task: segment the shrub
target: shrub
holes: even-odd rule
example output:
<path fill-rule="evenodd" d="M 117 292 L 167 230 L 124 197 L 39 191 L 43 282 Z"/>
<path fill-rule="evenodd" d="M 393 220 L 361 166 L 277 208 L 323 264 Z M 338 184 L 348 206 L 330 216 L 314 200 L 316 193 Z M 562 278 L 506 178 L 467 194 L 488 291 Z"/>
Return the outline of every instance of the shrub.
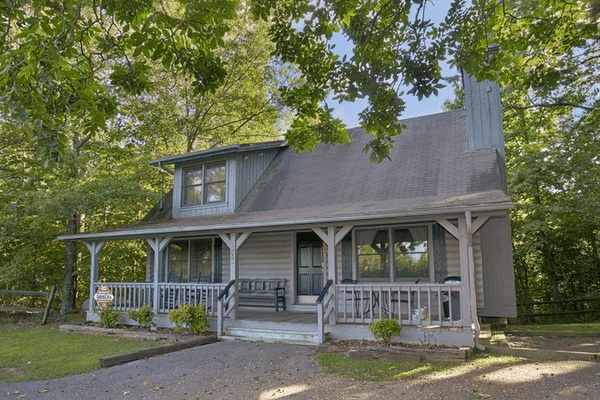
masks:
<path fill-rule="evenodd" d="M 151 329 L 155 324 L 154 318 L 155 316 L 150 306 L 151 305 L 146 304 L 137 310 L 128 310 L 127 313 L 128 317 L 134 320 L 136 320 L 139 326 L 147 329 Z"/>
<path fill-rule="evenodd" d="M 392 318 L 390 319 L 382 319 L 369 323 L 369 328 L 374 337 L 378 340 L 383 340 L 385 344 L 389 344 L 391 336 L 398 335 L 400 334 L 400 327 L 397 319 Z"/>
<path fill-rule="evenodd" d="M 101 327 L 108 328 L 113 328 L 117 326 L 120 316 L 120 312 L 116 310 L 113 310 L 111 306 L 107 307 L 107 308 L 100 312 L 100 318 L 101 320 L 99 324 Z"/>
<path fill-rule="evenodd" d="M 208 317 L 203 304 L 196 306 L 185 304 L 176 309 L 169 312 L 168 316 L 170 321 L 175 322 L 175 332 L 182 332 L 182 326 L 185 325 L 192 333 L 204 335 L 208 326 Z"/>

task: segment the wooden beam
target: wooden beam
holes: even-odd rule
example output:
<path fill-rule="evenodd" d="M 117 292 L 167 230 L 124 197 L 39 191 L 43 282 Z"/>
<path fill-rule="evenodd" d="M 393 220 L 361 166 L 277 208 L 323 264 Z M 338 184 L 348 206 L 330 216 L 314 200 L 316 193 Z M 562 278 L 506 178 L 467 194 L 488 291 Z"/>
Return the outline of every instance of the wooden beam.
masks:
<path fill-rule="evenodd" d="M 438 218 L 437 217 L 436 222 L 440 225 L 449 233 L 455 238 L 460 240 L 459 228 L 458 228 L 448 220 L 444 218 Z"/>
<path fill-rule="evenodd" d="M 473 221 L 472 226 L 472 233 L 474 234 L 488 221 L 490 217 L 488 216 L 479 216 Z"/>
<path fill-rule="evenodd" d="M 345 225 L 336 233 L 335 238 L 335 245 L 338 245 L 343 239 L 352 229 L 355 226 L 351 225 Z"/>
<path fill-rule="evenodd" d="M 312 230 L 320 237 L 323 242 L 328 243 L 329 239 L 328 231 L 327 233 L 322 229 L 318 227 L 312 227 Z"/>

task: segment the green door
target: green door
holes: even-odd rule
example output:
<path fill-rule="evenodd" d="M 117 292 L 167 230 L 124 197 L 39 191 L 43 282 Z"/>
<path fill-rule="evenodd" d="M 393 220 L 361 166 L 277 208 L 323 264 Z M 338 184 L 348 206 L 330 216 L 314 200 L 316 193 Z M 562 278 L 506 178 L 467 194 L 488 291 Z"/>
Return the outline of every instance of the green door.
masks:
<path fill-rule="evenodd" d="M 297 295 L 301 296 L 306 295 L 319 295 L 323 286 L 322 245 L 322 241 L 316 233 L 297 233 Z"/>

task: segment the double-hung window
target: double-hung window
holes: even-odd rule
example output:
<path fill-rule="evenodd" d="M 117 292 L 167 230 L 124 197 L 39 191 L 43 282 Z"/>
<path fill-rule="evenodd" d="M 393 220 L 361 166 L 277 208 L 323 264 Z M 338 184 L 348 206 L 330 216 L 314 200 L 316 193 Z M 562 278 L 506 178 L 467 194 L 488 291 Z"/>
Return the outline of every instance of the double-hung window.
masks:
<path fill-rule="evenodd" d="M 222 163 L 208 164 L 187 168 L 183 170 L 182 194 L 182 206 L 186 206 L 203 205 L 215 203 L 222 203 L 226 201 L 226 165 L 223 161 Z"/>
<path fill-rule="evenodd" d="M 355 252 L 357 267 L 357 274 L 359 279 L 369 281 L 376 281 L 429 280 L 432 272 L 432 261 L 430 245 L 430 225 L 417 225 L 419 226 L 362 228 L 355 231 Z"/>

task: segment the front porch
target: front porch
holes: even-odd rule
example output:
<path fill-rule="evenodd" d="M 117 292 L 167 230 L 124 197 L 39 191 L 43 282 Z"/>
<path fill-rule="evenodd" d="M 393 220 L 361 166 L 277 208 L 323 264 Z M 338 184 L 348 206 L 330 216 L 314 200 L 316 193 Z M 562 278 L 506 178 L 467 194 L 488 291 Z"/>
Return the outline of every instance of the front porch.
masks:
<path fill-rule="evenodd" d="M 474 343 L 472 326 L 461 318 L 462 283 L 458 282 L 445 284 L 414 283 L 409 285 L 395 284 L 335 284 L 330 280 L 315 303 L 287 311 L 239 306 L 236 300 L 237 286 L 234 280 L 227 284 L 204 283 L 200 284 L 180 283 L 136 283 L 102 282 L 110 288 L 114 298 L 112 308 L 123 313 L 122 323 L 136 323 L 125 316 L 126 311 L 148 304 L 152 305 L 158 327 L 169 327 L 173 325 L 167 318 L 167 313 L 183 304 L 204 305 L 211 320 L 211 328 L 223 339 L 231 338 L 251 340 L 275 341 L 304 344 L 321 344 L 328 337 L 335 339 L 373 339 L 368 327 L 369 322 L 384 318 L 396 318 L 401 328 L 400 340 L 407 343 L 473 347 Z M 90 307 L 88 320 L 98 320 L 98 312 Z M 98 281 L 93 284 L 95 290 L 101 285 Z"/>

